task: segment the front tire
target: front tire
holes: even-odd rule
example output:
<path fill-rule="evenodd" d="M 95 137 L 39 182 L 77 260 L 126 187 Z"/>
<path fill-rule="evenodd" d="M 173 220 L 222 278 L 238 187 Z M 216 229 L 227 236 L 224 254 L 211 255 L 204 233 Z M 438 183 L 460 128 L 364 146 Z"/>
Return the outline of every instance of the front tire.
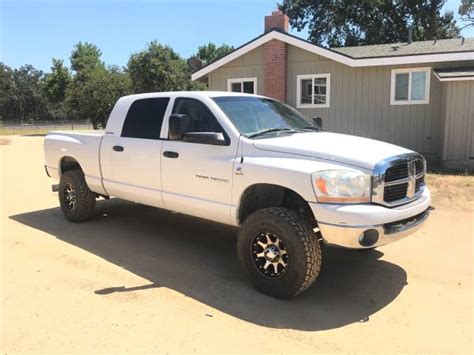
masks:
<path fill-rule="evenodd" d="M 90 219 L 93 214 L 96 201 L 96 196 L 87 186 L 83 172 L 80 170 L 73 170 L 65 172 L 61 177 L 58 192 L 60 205 L 65 217 L 72 222 L 82 222 Z"/>
<path fill-rule="evenodd" d="M 288 298 L 303 292 L 313 284 L 320 271 L 322 258 L 321 247 L 309 223 L 292 210 L 278 207 L 259 210 L 248 217 L 243 224 L 239 232 L 237 245 L 240 262 L 246 271 L 255 287 L 265 294 L 280 298 Z"/>

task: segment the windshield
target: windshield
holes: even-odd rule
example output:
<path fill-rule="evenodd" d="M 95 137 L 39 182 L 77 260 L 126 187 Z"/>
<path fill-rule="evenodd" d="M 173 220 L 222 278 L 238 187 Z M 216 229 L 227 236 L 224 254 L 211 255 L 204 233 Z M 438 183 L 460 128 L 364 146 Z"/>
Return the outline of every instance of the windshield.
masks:
<path fill-rule="evenodd" d="M 225 96 L 212 98 L 233 123 L 242 135 L 252 138 L 262 136 L 268 134 L 295 133 L 310 130 L 317 130 L 317 127 L 308 122 L 304 116 L 290 107 L 272 99 L 258 97 L 232 96 Z"/>

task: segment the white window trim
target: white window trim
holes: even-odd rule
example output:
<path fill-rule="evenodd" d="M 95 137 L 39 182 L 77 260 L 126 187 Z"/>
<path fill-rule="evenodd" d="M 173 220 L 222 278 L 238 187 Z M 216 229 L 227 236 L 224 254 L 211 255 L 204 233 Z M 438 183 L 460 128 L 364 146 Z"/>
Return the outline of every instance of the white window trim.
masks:
<path fill-rule="evenodd" d="M 442 82 L 447 81 L 469 81 L 474 80 L 474 76 L 465 76 L 447 77 L 440 77 L 438 73 L 435 70 L 434 74 L 437 79 Z"/>
<path fill-rule="evenodd" d="M 297 108 L 330 108 L 330 73 L 325 73 L 323 74 L 313 74 L 297 75 L 297 95 L 296 100 Z M 320 78 L 326 78 L 326 104 L 301 104 L 301 81 L 307 79 L 312 79 L 313 81 L 312 85 L 314 86 L 314 80 Z M 314 102 L 314 91 L 312 99 Z"/>
<path fill-rule="evenodd" d="M 417 68 L 410 68 L 396 69 L 392 69 L 391 74 L 391 80 L 390 101 L 390 105 L 408 105 L 425 104 L 429 104 L 430 100 L 430 93 L 431 71 L 431 67 L 419 67 Z M 411 100 L 411 78 L 413 72 L 422 72 L 422 71 L 426 73 L 425 92 L 426 95 L 424 100 Z M 396 75 L 402 73 L 409 73 L 408 88 L 408 100 L 395 100 L 395 81 Z"/>
<path fill-rule="evenodd" d="M 231 87 L 233 83 L 241 83 L 242 85 L 242 89 L 241 93 L 245 93 L 243 91 L 243 82 L 253 82 L 254 86 L 254 93 L 252 94 L 257 94 L 257 78 L 255 77 L 251 78 L 235 78 L 227 79 L 227 91 L 232 92 Z"/>

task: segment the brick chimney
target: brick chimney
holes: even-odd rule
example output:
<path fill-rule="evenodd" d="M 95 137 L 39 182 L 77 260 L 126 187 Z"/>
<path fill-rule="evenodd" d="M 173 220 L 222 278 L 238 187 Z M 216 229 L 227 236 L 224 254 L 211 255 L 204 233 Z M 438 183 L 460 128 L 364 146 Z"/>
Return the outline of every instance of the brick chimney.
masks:
<path fill-rule="evenodd" d="M 265 33 L 266 33 L 274 29 L 276 29 L 286 33 L 287 31 L 288 33 L 289 21 L 288 16 L 283 13 L 282 11 L 277 10 L 272 12 L 273 13 L 269 16 L 265 16 L 265 29 L 264 27 Z"/>
<path fill-rule="evenodd" d="M 283 102 L 287 102 L 287 43 L 274 39 L 263 44 L 264 77 L 264 95 L 270 97 L 271 97 Z M 287 33 L 289 20 L 287 16 L 280 11 L 273 11 L 271 16 L 265 16 L 265 33 L 269 32 L 272 30 L 278 30 Z"/>

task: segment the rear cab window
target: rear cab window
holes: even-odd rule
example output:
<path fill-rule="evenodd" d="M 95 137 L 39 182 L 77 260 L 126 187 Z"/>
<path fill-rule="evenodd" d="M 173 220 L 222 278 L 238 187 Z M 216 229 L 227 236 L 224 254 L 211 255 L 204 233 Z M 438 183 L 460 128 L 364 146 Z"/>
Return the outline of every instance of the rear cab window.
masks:
<path fill-rule="evenodd" d="M 129 109 L 124 122 L 121 134 L 121 137 L 159 140 L 160 138 L 161 129 L 165 113 L 169 103 L 170 99 L 169 97 L 158 97 L 154 98 L 139 99 L 133 102 Z"/>

